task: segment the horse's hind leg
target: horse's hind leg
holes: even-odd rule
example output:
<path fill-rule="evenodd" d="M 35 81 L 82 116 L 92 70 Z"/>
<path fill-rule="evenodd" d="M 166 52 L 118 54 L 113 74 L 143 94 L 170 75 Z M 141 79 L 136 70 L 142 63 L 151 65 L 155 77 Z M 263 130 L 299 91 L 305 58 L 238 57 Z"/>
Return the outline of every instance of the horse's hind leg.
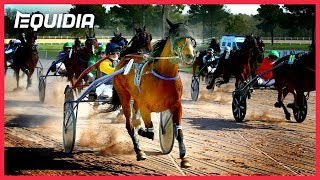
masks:
<path fill-rule="evenodd" d="M 286 97 L 289 92 L 287 88 L 281 89 L 278 88 L 278 102 L 277 102 L 273 105 L 278 108 L 282 107 L 284 111 L 286 119 L 289 120 L 290 120 L 290 117 L 291 115 L 287 108 L 284 104 L 283 101 L 285 97 Z"/>
<path fill-rule="evenodd" d="M 121 96 L 119 90 L 118 92 L 120 96 L 120 99 L 124 115 L 125 115 L 126 121 L 126 128 L 132 140 L 135 152 L 136 152 L 137 159 L 138 161 L 146 159 L 146 154 L 141 150 L 138 139 L 137 135 L 135 132 L 134 127 L 132 123 L 130 118 L 131 116 L 131 112 L 130 103 L 131 97 L 129 93 L 130 92 L 125 91 L 123 87 L 120 87 L 121 92 Z M 117 87 L 116 90 L 118 90 Z"/>
<path fill-rule="evenodd" d="M 187 158 L 185 157 L 186 153 L 186 149 L 183 141 L 183 137 L 182 126 L 181 127 L 182 121 L 182 108 L 181 103 L 171 109 L 171 111 L 173 114 L 172 119 L 173 117 L 173 122 L 175 131 L 175 135 L 179 145 L 179 152 L 181 160 L 181 167 L 186 168 L 191 167 L 191 165 Z"/>

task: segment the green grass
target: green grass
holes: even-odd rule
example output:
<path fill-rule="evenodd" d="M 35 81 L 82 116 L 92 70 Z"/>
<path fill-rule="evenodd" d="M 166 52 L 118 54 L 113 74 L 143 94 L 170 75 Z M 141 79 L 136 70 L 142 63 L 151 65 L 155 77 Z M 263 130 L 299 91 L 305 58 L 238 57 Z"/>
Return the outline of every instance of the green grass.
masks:
<path fill-rule="evenodd" d="M 57 43 L 53 44 L 49 43 L 47 44 L 45 43 L 40 43 L 42 44 L 38 44 L 37 48 L 39 49 L 37 50 L 49 50 L 47 51 L 54 50 L 61 51 L 63 48 L 63 43 Z"/>
<path fill-rule="evenodd" d="M 293 44 L 288 43 L 284 44 L 285 43 L 279 43 L 271 45 L 271 43 L 266 43 L 265 45 L 265 49 L 268 50 L 272 49 L 281 50 L 309 50 L 309 44 L 295 44 L 291 43 Z"/>

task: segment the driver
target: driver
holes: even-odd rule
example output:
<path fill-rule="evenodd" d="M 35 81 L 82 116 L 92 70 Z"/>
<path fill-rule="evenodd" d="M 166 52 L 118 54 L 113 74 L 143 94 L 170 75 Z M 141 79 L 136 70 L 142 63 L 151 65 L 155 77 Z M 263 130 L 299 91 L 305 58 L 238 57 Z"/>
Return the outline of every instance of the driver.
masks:
<path fill-rule="evenodd" d="M 256 74 L 261 74 L 268 70 L 270 70 L 275 62 L 279 57 L 279 53 L 277 51 L 273 50 L 271 50 L 268 55 L 268 57 L 264 58 L 261 65 L 260 66 L 256 71 Z M 258 85 L 261 86 L 271 86 L 275 83 L 275 79 L 274 81 L 273 76 L 272 71 L 269 71 L 269 72 L 262 76 L 263 77 L 257 78 Z"/>
<path fill-rule="evenodd" d="M 14 39 L 12 40 L 10 40 L 7 48 L 5 48 L 5 58 L 7 62 L 12 63 L 14 53 L 19 46 L 20 46 L 21 42 L 20 40 Z"/>
<path fill-rule="evenodd" d="M 57 60 L 53 62 L 53 63 L 57 62 L 56 64 L 51 70 L 53 72 L 57 72 L 62 75 L 67 73 L 65 65 L 61 62 L 65 60 L 69 53 L 72 48 L 72 44 L 69 42 L 65 42 L 63 46 L 63 50 L 59 52 L 58 57 L 57 55 Z M 56 61 L 60 61 L 58 62 Z"/>
<path fill-rule="evenodd" d="M 115 71 L 115 68 L 119 60 L 120 54 L 120 46 L 115 43 L 108 43 L 105 50 L 106 58 L 104 61 L 102 61 L 99 67 L 100 75 L 100 77 L 111 74 L 112 73 Z M 105 85 L 100 85 L 96 90 L 98 97 L 98 99 L 112 98 L 112 90 L 113 86 L 112 83 L 112 79 L 111 79 L 104 84 Z"/>
<path fill-rule="evenodd" d="M 208 73 L 213 73 L 215 70 L 217 66 L 218 62 L 215 58 L 213 54 L 214 52 L 215 51 L 211 48 L 209 48 L 207 49 L 207 53 L 204 57 L 203 55 L 203 63 L 205 64 L 209 64 L 207 68 L 208 68 Z"/>

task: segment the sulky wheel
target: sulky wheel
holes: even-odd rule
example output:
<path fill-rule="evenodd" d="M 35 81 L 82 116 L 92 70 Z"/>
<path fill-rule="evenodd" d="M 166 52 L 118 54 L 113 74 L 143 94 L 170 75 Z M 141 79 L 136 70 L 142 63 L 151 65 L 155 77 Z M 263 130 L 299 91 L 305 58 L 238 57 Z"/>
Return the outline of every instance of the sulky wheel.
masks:
<path fill-rule="evenodd" d="M 41 103 L 44 103 L 45 97 L 46 84 L 46 80 L 45 76 L 40 76 L 39 79 L 39 83 L 38 87 L 39 93 L 39 99 Z"/>
<path fill-rule="evenodd" d="M 302 123 L 305 119 L 307 115 L 308 107 L 307 102 L 307 98 L 303 95 L 304 100 L 303 104 L 294 106 L 293 108 L 293 112 L 295 120 L 299 123 Z"/>
<path fill-rule="evenodd" d="M 37 77 L 40 81 L 40 76 L 44 75 L 43 74 L 43 68 L 41 67 L 39 68 L 37 68 Z"/>
<path fill-rule="evenodd" d="M 197 101 L 199 94 L 199 80 L 200 80 L 199 76 L 194 76 L 192 77 L 191 88 L 191 97 L 193 101 Z"/>
<path fill-rule="evenodd" d="M 236 121 L 238 122 L 242 122 L 246 114 L 246 107 L 247 109 L 246 100 L 246 96 L 244 92 L 242 91 L 234 91 L 233 95 L 232 108 L 233 115 Z"/>
<path fill-rule="evenodd" d="M 75 142 L 76 130 L 76 117 L 74 111 L 74 102 L 67 102 L 69 101 L 73 101 L 74 99 L 73 90 L 68 85 L 65 89 L 65 97 L 64 110 L 63 129 L 63 141 L 64 151 L 67 153 L 71 153 L 74 147 Z"/>
<path fill-rule="evenodd" d="M 164 154 L 169 154 L 171 151 L 173 147 L 174 143 L 174 129 L 173 125 L 172 114 L 169 109 L 160 113 L 160 119 L 159 132 L 159 136 L 161 149 Z"/>

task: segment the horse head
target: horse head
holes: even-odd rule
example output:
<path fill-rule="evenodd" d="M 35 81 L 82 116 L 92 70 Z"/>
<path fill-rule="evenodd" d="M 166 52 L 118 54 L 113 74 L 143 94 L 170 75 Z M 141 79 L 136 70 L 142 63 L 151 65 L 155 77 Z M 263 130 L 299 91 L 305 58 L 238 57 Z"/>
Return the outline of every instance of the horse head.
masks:
<path fill-rule="evenodd" d="M 220 52 L 220 46 L 217 42 L 215 38 L 213 38 L 210 43 L 209 49 L 210 48 L 211 48 L 215 51 L 213 52 Z"/>
<path fill-rule="evenodd" d="M 93 53 L 91 54 L 94 54 L 95 48 L 98 47 L 98 42 L 96 38 L 95 39 L 95 34 L 94 34 L 91 36 L 89 36 L 86 34 L 85 48 L 90 51 Z"/>
<path fill-rule="evenodd" d="M 131 47 L 135 47 L 137 49 L 141 49 L 147 51 L 145 52 L 150 52 L 152 48 L 151 44 L 152 38 L 151 34 L 147 32 L 146 25 L 142 30 L 139 26 L 139 28 L 135 28 L 135 32 L 136 32 L 131 41 L 132 44 Z"/>
<path fill-rule="evenodd" d="M 34 45 L 37 38 L 37 36 L 36 32 L 35 32 L 32 30 L 27 30 L 29 31 L 25 34 L 25 38 L 26 44 L 27 44 L 31 46 Z"/>
<path fill-rule="evenodd" d="M 186 65 L 191 65 L 195 59 L 195 52 L 196 42 L 194 38 L 192 37 L 193 33 L 189 28 L 187 24 L 187 22 L 174 24 L 167 19 L 167 23 L 169 24 L 169 36 L 171 43 L 171 51 L 181 59 L 183 63 L 188 64 Z M 174 62 L 170 61 L 173 63 L 177 63 L 179 62 Z"/>
<path fill-rule="evenodd" d="M 81 47 L 81 42 L 78 36 L 76 39 L 75 37 L 74 46 L 75 47 Z"/>

